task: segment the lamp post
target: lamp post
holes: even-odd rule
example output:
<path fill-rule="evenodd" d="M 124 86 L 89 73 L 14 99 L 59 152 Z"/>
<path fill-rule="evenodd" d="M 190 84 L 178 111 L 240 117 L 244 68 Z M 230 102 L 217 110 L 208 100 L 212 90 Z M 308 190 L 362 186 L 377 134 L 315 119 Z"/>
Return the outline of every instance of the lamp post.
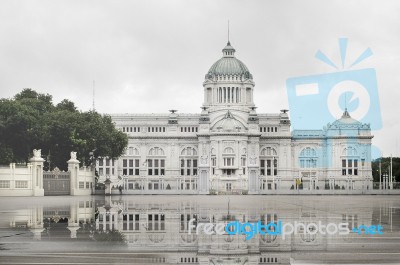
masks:
<path fill-rule="evenodd" d="M 386 190 L 388 186 L 387 179 L 388 181 L 388 177 L 387 173 L 384 173 L 383 176 L 383 187 L 384 185 L 383 189 Z"/>

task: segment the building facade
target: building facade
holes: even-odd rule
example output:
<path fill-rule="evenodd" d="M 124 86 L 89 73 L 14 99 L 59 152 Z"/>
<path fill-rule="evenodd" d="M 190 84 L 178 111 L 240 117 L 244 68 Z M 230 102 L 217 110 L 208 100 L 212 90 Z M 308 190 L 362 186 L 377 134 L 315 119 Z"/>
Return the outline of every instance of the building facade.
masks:
<path fill-rule="evenodd" d="M 138 193 L 183 194 L 187 193 L 204 194 L 238 193 L 243 194 L 263 194 L 281 190 L 365 190 L 372 189 L 371 153 L 371 132 L 369 124 L 363 124 L 351 118 L 346 109 L 341 118 L 328 124 L 319 130 L 291 130 L 291 125 L 287 109 L 276 113 L 257 113 L 254 102 L 255 84 L 251 73 L 244 63 L 235 57 L 235 50 L 228 41 L 224 49 L 222 58 L 215 62 L 206 74 L 203 85 L 204 93 L 204 102 L 200 114 L 182 114 L 173 109 L 167 114 L 115 114 L 111 116 L 117 127 L 128 135 L 129 143 L 124 155 L 117 160 L 105 159 L 98 160 L 96 166 L 101 180 L 108 178 L 125 193 Z"/>

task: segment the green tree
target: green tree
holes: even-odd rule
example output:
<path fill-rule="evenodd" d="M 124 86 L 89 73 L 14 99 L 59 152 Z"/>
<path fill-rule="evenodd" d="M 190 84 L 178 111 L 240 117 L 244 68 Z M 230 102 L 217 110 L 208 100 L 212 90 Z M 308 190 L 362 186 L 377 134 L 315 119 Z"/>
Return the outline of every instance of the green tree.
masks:
<path fill-rule="evenodd" d="M 390 169 L 390 157 L 381 157 L 372 161 L 372 165 L 373 181 L 378 183 L 380 179 L 379 174 L 379 165 L 381 168 L 381 175 L 385 174 L 389 175 Z M 392 160 L 392 167 L 393 171 L 392 174 L 394 177 L 394 181 L 399 182 L 400 182 L 400 157 L 393 157 Z"/>
<path fill-rule="evenodd" d="M 0 132 L 2 136 L 0 140 L 0 164 L 6 164 L 13 162 L 27 162 L 33 149 L 42 149 L 42 153 L 48 162 L 45 166 L 53 168 L 56 166 L 65 171 L 71 150 L 78 152 L 78 159 L 87 165 L 94 159 L 101 157 L 117 158 L 121 155 L 127 144 L 127 136 L 116 128 L 110 116 L 100 114 L 94 111 L 84 112 L 78 111 L 74 103 L 65 99 L 55 106 L 52 101 L 52 96 L 48 94 L 41 94 L 31 89 L 25 89 L 12 99 L 0 99 Z"/>

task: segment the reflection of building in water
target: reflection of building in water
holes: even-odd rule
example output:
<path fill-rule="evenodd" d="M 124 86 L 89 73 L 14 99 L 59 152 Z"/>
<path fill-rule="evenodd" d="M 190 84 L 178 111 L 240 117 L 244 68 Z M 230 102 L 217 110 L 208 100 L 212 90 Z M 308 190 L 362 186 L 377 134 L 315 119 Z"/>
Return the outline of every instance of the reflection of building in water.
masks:
<path fill-rule="evenodd" d="M 204 98 L 201 114 L 181 114 L 174 110 L 169 114 L 115 114 L 111 115 L 118 129 L 127 134 L 129 141 L 125 154 L 117 160 L 101 159 L 97 162 L 97 169 L 102 180 L 108 177 L 115 180 L 114 185 L 123 187 L 124 193 L 186 194 L 195 193 L 205 194 L 214 193 L 246 193 L 255 194 L 272 193 L 276 190 L 353 190 L 358 193 L 372 188 L 371 155 L 371 135 L 370 126 L 354 120 L 346 110 L 338 120 L 330 122 L 323 128 L 309 128 L 310 130 L 291 130 L 289 116 L 287 110 L 283 110 L 279 113 L 257 113 L 254 101 L 255 84 L 252 75 L 246 65 L 235 57 L 235 50 L 228 41 L 220 59 L 214 63 L 206 74 L 203 84 Z M 123 177 L 120 182 L 116 177 Z"/>
<path fill-rule="evenodd" d="M 298 234 L 283 240 L 281 236 L 263 235 L 255 235 L 253 239 L 246 241 L 244 235 L 207 235 L 203 233 L 197 235 L 194 228 L 189 235 L 188 224 L 189 219 L 195 219 L 195 225 L 232 221 L 247 222 L 256 222 L 260 220 L 267 223 L 280 221 L 284 223 L 297 221 L 305 224 L 322 222 L 322 224 L 348 222 L 350 229 L 362 224 L 367 225 L 372 225 L 372 208 L 348 208 L 344 206 L 339 209 L 337 205 L 333 204 L 323 212 L 307 207 L 294 211 L 282 209 L 277 204 L 269 203 L 258 208 L 246 209 L 234 207 L 212 208 L 202 208 L 200 204 L 193 201 L 142 203 L 138 200 L 133 201 L 126 200 L 122 201 L 111 201 L 104 206 L 99 208 L 99 214 L 96 220 L 96 229 L 117 229 L 125 235 L 129 248 L 134 251 L 143 252 L 156 248 L 160 253 L 171 253 L 163 256 L 163 263 L 198 264 L 289 264 L 292 251 L 338 251 L 346 249 L 345 244 L 353 241 L 354 232 L 347 236 L 333 235 L 329 236 L 318 233 L 314 235 L 302 234 L 303 230 L 299 229 Z M 362 249 L 360 244 L 352 247 Z M 337 212 L 337 214 L 330 214 L 330 212 Z"/>
<path fill-rule="evenodd" d="M 335 202 L 325 201 L 322 205 L 317 201 L 311 201 L 306 197 L 296 205 L 282 203 L 278 200 L 257 200 L 257 204 L 247 208 L 248 203 L 239 203 L 239 197 L 233 198 L 230 204 L 226 197 L 218 197 L 225 202 L 215 202 L 213 197 L 206 197 L 200 202 L 193 198 L 149 198 L 139 197 L 114 200 L 107 196 L 105 201 L 75 200 L 69 206 L 61 207 L 47 206 L 15 211 L 9 218 L 9 225 L 16 229 L 29 229 L 36 240 L 75 240 L 86 235 L 89 241 L 89 234 L 84 232 L 120 231 L 125 237 L 130 253 L 148 253 L 152 257 L 150 263 L 175 264 L 290 264 L 290 258 L 296 258 L 294 253 L 324 253 L 346 251 L 350 244 L 353 252 L 371 251 L 376 245 L 366 244 L 367 240 L 353 233 L 347 236 L 314 234 L 303 234 L 300 226 L 297 235 L 289 236 L 283 241 L 282 236 L 256 235 L 251 240 L 245 240 L 245 235 L 207 235 L 203 233 L 197 235 L 194 228 L 189 235 L 188 220 L 196 219 L 195 225 L 234 221 L 255 223 L 259 220 L 269 223 L 276 223 L 280 220 L 284 223 L 297 221 L 305 224 L 322 222 L 322 224 L 348 222 L 350 227 L 382 223 L 388 229 L 395 220 L 400 220 L 400 212 L 394 210 L 390 202 L 375 208 L 352 205 L 339 205 Z"/>

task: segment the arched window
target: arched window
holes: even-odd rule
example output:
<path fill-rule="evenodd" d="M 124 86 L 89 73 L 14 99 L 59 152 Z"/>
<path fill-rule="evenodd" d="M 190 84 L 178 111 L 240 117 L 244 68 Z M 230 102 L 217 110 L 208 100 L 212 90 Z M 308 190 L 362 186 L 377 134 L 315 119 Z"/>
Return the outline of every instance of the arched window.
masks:
<path fill-rule="evenodd" d="M 187 176 L 193 175 L 197 175 L 197 170 L 198 162 L 197 151 L 195 148 L 191 147 L 185 147 L 181 152 L 180 161 L 181 175 L 189 175 Z"/>
<path fill-rule="evenodd" d="M 309 147 L 305 148 L 301 151 L 300 156 L 303 157 L 316 157 L 316 151 L 312 148 Z"/>
<path fill-rule="evenodd" d="M 223 167 L 226 169 L 223 169 L 223 173 L 227 175 L 225 176 L 229 176 L 233 174 L 234 174 L 235 170 L 234 171 L 235 165 L 235 152 L 233 148 L 231 147 L 226 147 L 223 151 L 223 155 L 222 153 L 223 159 Z"/>
<path fill-rule="evenodd" d="M 139 152 L 137 148 L 133 147 L 128 147 L 127 151 L 127 155 L 132 156 L 138 156 L 139 154 Z"/>
<path fill-rule="evenodd" d="M 260 153 L 260 156 L 277 156 L 277 153 L 275 149 L 270 147 L 266 147 L 265 149 L 264 147 Z"/>
<path fill-rule="evenodd" d="M 316 168 L 317 166 L 317 162 L 318 158 L 315 149 L 308 147 L 306 147 L 301 151 L 299 156 L 300 168 Z"/>
<path fill-rule="evenodd" d="M 358 152 L 357 151 L 354 147 L 347 147 L 346 149 L 345 147 L 342 153 L 343 156 L 357 156 Z"/>
<path fill-rule="evenodd" d="M 260 155 L 260 175 L 267 176 L 276 176 L 278 171 L 278 160 L 277 153 L 275 149 L 271 147 L 266 147 L 261 150 Z"/>
<path fill-rule="evenodd" d="M 139 176 L 140 164 L 139 150 L 136 148 L 131 146 L 129 147 L 128 147 L 126 151 L 126 155 L 127 157 L 122 160 L 122 165 L 123 175 L 128 176 Z"/>
<path fill-rule="evenodd" d="M 344 149 L 342 153 L 342 174 L 343 176 L 348 175 L 358 175 L 358 164 L 359 158 L 358 153 L 356 148 L 349 146 L 345 148 Z"/>
<path fill-rule="evenodd" d="M 147 159 L 146 162 L 148 175 L 150 176 L 154 175 L 155 176 L 161 175 L 161 176 L 165 175 L 165 153 L 163 149 L 158 147 L 154 147 L 149 150 L 149 154 Z"/>
<path fill-rule="evenodd" d="M 151 148 L 149 151 L 149 156 L 164 156 L 165 154 L 163 149 L 158 147 L 153 147 L 155 148 Z"/>
<path fill-rule="evenodd" d="M 184 148 L 181 152 L 181 156 L 197 156 L 197 152 L 196 149 L 191 147 L 186 147 L 188 148 Z"/>
<path fill-rule="evenodd" d="M 234 154 L 235 153 L 233 148 L 229 147 L 228 147 L 224 149 L 224 154 Z"/>

